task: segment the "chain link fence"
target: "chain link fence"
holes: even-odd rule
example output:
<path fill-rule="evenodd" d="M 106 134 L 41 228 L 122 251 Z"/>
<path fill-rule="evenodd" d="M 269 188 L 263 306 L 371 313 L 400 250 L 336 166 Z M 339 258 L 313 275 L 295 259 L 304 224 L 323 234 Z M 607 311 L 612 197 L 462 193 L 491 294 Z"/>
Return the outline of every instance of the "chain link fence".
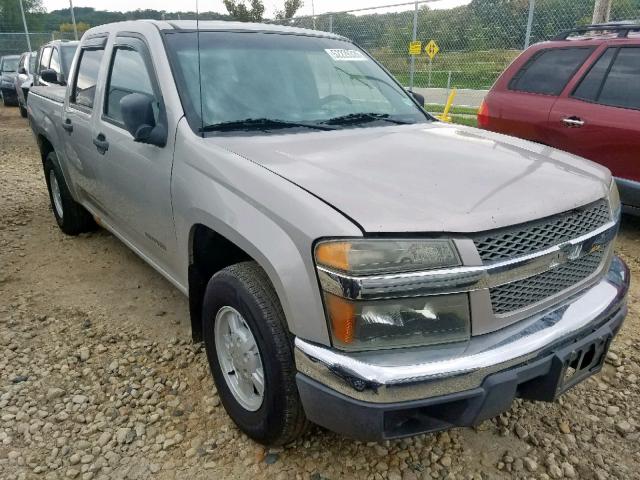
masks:
<path fill-rule="evenodd" d="M 19 55 L 29 50 L 29 43 L 34 51 L 38 49 L 42 45 L 52 40 L 62 39 L 67 40 L 74 40 L 74 36 L 73 32 L 65 32 L 53 31 L 51 32 L 29 33 L 29 42 L 27 40 L 27 35 L 23 32 L 0 32 L 0 56 L 9 55 Z"/>
<path fill-rule="evenodd" d="M 489 88 L 504 69 L 528 45 L 549 39 L 570 28 L 591 23 L 595 0 L 473 0 L 467 5 L 444 9 L 439 0 L 425 0 L 368 9 L 318 15 L 314 17 L 300 17 L 280 22 L 288 25 L 333 32 L 351 39 L 367 50 L 406 86 L 411 84 L 411 57 L 409 53 L 409 43 L 414 39 L 422 42 L 422 53 L 415 58 L 414 86 L 420 88 L 441 88 L 445 91 L 451 88 L 483 90 Z M 640 20 L 640 0 L 613 0 L 610 21 Z M 431 60 L 425 51 L 425 47 L 432 39 L 440 50 Z"/>
<path fill-rule="evenodd" d="M 595 0 L 472 0 L 467 4 L 453 8 L 444 8 L 442 0 L 421 0 L 372 8 L 346 11 L 277 21 L 288 25 L 333 32 L 351 39 L 367 50 L 406 86 L 411 86 L 411 64 L 414 63 L 413 86 L 420 88 L 442 89 L 444 98 L 449 88 L 480 90 L 488 89 L 503 70 L 527 45 L 552 38 L 564 30 L 577 26 L 591 23 Z M 13 33 L 4 28 L 0 29 L 0 55 L 19 54 L 28 50 L 26 37 L 15 18 Z M 612 0 L 610 21 L 640 21 L 640 0 Z M 73 32 L 52 32 L 30 34 L 31 47 L 35 50 L 44 43 L 53 39 L 74 39 Z M 409 54 L 409 45 L 412 40 L 422 41 L 422 53 L 412 58 Z M 440 50 L 431 60 L 424 48 L 432 39 Z"/>

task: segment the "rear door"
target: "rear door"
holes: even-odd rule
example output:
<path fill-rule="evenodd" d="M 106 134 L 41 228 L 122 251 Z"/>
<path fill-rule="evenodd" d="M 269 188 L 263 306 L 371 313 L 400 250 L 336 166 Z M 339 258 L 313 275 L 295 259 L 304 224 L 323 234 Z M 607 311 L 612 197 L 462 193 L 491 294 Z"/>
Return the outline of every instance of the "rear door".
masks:
<path fill-rule="evenodd" d="M 74 184 L 78 187 L 82 196 L 95 207 L 101 208 L 99 199 L 103 196 L 103 189 L 98 172 L 98 153 L 93 142 L 92 125 L 96 97 L 97 81 L 102 64 L 107 36 L 88 38 L 83 43 L 78 62 L 75 68 L 72 85 L 64 111 L 61 126 L 64 130 L 66 156 L 70 174 L 73 178 Z"/>
<path fill-rule="evenodd" d="M 640 182 L 640 44 L 632 45 L 609 45 L 574 87 L 564 94 L 555 104 L 549 118 L 549 125 L 553 146 L 601 163 L 610 169 L 614 176 Z"/>
<path fill-rule="evenodd" d="M 491 92 L 488 101 L 491 118 L 490 129 L 503 133 L 543 143 L 548 143 L 546 139 L 548 118 L 553 105 L 569 81 L 592 52 L 593 47 L 564 47 L 542 48 L 534 53 L 515 73 L 511 78 L 503 80 L 496 90 Z"/>
<path fill-rule="evenodd" d="M 173 156 L 173 138 L 170 134 L 166 145 L 162 147 L 136 142 L 125 127 L 120 102 L 126 96 L 133 93 L 143 94 L 151 99 L 156 123 L 167 124 L 161 88 L 150 52 L 142 36 L 134 34 L 121 34 L 116 37 L 109 59 L 101 111 L 93 133 L 94 137 L 104 142 L 105 148 L 98 153 L 100 162 L 100 175 L 105 184 L 103 203 L 111 222 L 150 257 L 164 269 L 172 269 L 165 261 L 176 249 L 176 242 L 170 191 Z"/>

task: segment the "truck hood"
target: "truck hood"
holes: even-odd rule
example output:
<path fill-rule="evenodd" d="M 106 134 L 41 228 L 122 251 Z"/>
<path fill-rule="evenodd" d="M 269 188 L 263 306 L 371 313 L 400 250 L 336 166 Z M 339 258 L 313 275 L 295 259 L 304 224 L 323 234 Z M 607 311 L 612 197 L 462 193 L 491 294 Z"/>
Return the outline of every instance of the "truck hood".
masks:
<path fill-rule="evenodd" d="M 607 194 L 611 176 L 607 169 L 578 157 L 541 145 L 486 131 L 436 122 L 416 125 L 375 127 L 319 132 L 251 136 L 215 137 L 218 145 L 266 168 L 296 184 L 331 205 L 358 224 L 366 232 L 476 232 L 516 224 L 570 210 L 601 198 Z"/>

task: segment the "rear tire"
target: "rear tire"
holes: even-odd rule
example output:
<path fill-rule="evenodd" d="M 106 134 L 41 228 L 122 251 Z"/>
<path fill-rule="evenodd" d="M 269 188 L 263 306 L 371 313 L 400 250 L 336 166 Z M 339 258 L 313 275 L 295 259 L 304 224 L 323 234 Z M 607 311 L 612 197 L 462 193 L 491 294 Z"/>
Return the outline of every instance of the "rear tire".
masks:
<path fill-rule="evenodd" d="M 68 235 L 75 236 L 81 233 L 93 230 L 96 226 L 92 216 L 78 203 L 73 199 L 68 188 L 61 170 L 55 153 L 51 151 L 48 155 L 45 162 L 44 171 L 50 198 L 51 205 L 57 224 L 64 233 Z"/>
<path fill-rule="evenodd" d="M 303 435 L 309 425 L 303 410 L 295 380 L 296 371 L 293 354 L 292 340 L 287 328 L 284 314 L 276 293 L 265 272 L 254 262 L 243 262 L 226 268 L 215 274 L 208 283 L 203 301 L 203 335 L 209 364 L 223 405 L 230 417 L 243 432 L 256 441 L 268 445 L 285 445 Z M 263 383 L 256 383 L 249 369 L 243 373 L 242 359 L 248 357 L 229 352 L 230 348 L 247 343 L 239 340 L 235 342 L 229 330 L 221 330 L 219 322 L 229 322 L 222 316 L 229 313 L 242 324 L 243 338 L 254 341 L 259 357 L 255 358 L 261 369 Z M 238 393 L 238 384 L 244 374 L 249 384 L 249 400 Z M 223 373 L 222 364 L 227 367 Z M 221 332 L 227 334 L 221 337 Z"/>

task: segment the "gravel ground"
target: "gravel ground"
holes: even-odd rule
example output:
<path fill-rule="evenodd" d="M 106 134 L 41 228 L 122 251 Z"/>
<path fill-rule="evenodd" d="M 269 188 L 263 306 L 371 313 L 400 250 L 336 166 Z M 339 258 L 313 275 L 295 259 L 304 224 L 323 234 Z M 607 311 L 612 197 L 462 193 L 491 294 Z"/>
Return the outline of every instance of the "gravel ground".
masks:
<path fill-rule="evenodd" d="M 381 444 L 361 444 L 317 428 L 304 438 L 284 449 L 266 450 L 239 432 L 224 412 L 212 382 L 201 346 L 190 343 L 186 299 L 107 232 L 101 231 L 75 238 L 65 237 L 56 227 L 49 205 L 39 157 L 31 133 L 16 109 L 0 108 L 0 478 L 158 479 L 241 478 L 312 479 L 361 478 L 418 479 L 553 478 L 640 479 L 640 424 L 638 282 L 634 282 L 630 296 L 631 312 L 614 344 L 603 373 L 572 390 L 556 404 L 517 401 L 510 411 L 473 429 L 460 429 Z M 630 266 L 635 280 L 640 272 L 640 221 L 625 217 L 618 249 Z"/>

